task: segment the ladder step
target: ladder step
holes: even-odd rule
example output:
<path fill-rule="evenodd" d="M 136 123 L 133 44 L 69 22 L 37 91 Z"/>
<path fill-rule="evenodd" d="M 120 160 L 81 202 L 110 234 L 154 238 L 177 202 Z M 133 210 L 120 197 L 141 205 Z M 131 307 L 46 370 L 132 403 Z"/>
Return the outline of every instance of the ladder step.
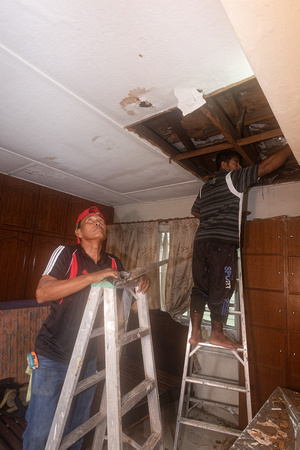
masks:
<path fill-rule="evenodd" d="M 93 416 L 86 422 L 80 426 L 64 437 L 59 448 L 59 450 L 63 450 L 67 449 L 78 440 L 98 425 L 102 423 L 106 420 L 106 413 L 104 412 L 98 412 Z"/>
<path fill-rule="evenodd" d="M 105 369 L 103 369 L 103 370 L 79 382 L 78 381 L 77 387 L 74 393 L 74 396 L 84 391 L 98 383 L 105 379 Z"/>
<path fill-rule="evenodd" d="M 127 332 L 123 334 L 119 337 L 119 345 L 122 346 L 123 346 L 138 339 L 140 339 L 150 334 L 150 328 L 146 327 L 141 327 L 128 332 Z"/>
<path fill-rule="evenodd" d="M 183 418 L 181 418 L 180 423 L 186 425 L 190 426 L 209 430 L 222 433 L 229 434 L 236 436 L 240 436 L 242 432 L 242 430 L 235 429 L 218 425 L 213 424 L 200 421 L 191 419 Z"/>
<path fill-rule="evenodd" d="M 101 328 L 95 328 L 92 332 L 90 336 L 90 340 L 91 339 L 95 337 L 98 337 L 102 335 L 104 335 L 104 327 L 99 327 Z"/>
<path fill-rule="evenodd" d="M 146 378 L 134 388 L 129 392 L 122 397 L 122 416 L 128 412 L 131 409 L 141 400 L 147 395 L 156 387 L 156 383 L 154 379 L 148 378 Z"/>
<path fill-rule="evenodd" d="M 228 348 L 221 346 L 213 344 L 211 344 L 208 342 L 199 343 L 195 346 L 194 347 L 191 352 L 190 355 L 198 351 L 199 350 L 207 349 L 211 349 L 222 350 L 222 352 L 226 353 L 228 352 L 233 353 L 235 352 L 242 353 L 245 351 L 244 348 L 240 348 L 234 349 Z"/>
<path fill-rule="evenodd" d="M 228 383 L 215 381 L 213 380 L 200 377 L 196 376 L 198 377 L 186 377 L 186 382 L 202 385 L 205 385 L 213 387 L 235 391 L 246 393 L 247 389 L 243 386 Z"/>
<path fill-rule="evenodd" d="M 139 444 L 130 437 L 123 432 L 122 435 L 122 441 L 129 444 L 132 447 L 138 450 L 142 449 L 141 448 L 141 445 Z"/>
<path fill-rule="evenodd" d="M 158 449 L 162 444 L 162 437 L 160 434 L 156 433 L 152 433 L 147 440 L 143 445 L 141 448 L 143 450 L 153 449 Z"/>

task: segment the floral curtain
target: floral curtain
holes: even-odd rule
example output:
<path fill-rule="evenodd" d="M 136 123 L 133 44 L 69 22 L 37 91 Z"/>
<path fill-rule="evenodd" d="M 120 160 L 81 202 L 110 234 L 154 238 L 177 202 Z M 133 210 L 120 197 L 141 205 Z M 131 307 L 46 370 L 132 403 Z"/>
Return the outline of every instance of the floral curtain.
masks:
<path fill-rule="evenodd" d="M 107 240 L 106 251 L 115 255 L 121 260 L 125 269 L 129 271 L 130 269 L 145 266 L 159 261 L 159 240 L 158 221 L 151 222 L 130 223 L 122 224 L 116 224 L 108 225 L 108 236 Z M 159 270 L 155 269 L 148 273 L 151 284 L 147 294 L 148 303 L 150 309 L 156 309 L 160 308 L 159 277 Z"/>
<path fill-rule="evenodd" d="M 190 296 L 193 282 L 192 279 L 192 254 L 194 237 L 199 224 L 199 220 L 195 218 L 186 218 L 182 219 L 169 220 L 170 245 L 169 258 L 178 258 L 168 264 L 166 279 L 166 291 L 165 293 L 167 310 L 175 320 L 189 308 L 190 302 Z"/>

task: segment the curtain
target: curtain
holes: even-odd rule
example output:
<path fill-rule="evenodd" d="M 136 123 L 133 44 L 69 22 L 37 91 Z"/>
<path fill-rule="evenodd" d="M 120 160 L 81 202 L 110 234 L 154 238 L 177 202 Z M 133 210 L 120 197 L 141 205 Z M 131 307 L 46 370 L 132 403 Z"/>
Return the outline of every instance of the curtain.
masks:
<path fill-rule="evenodd" d="M 169 263 L 166 278 L 166 306 L 167 310 L 176 321 L 179 317 L 189 308 L 190 302 L 190 296 L 193 283 L 192 278 L 192 256 L 194 237 L 199 224 L 199 220 L 195 218 L 188 218 L 184 219 L 169 220 L 170 245 L 169 258 L 179 258 Z"/>
<path fill-rule="evenodd" d="M 125 270 L 129 271 L 130 269 L 145 266 L 159 261 L 159 248 L 160 244 L 159 240 L 158 221 L 151 222 L 132 223 L 122 224 L 113 224 L 107 226 L 108 232 L 106 251 L 115 255 L 121 260 Z M 148 305 L 150 309 L 156 309 L 160 308 L 159 275 L 159 269 L 155 269 L 147 274 L 150 279 L 150 287 L 147 292 Z"/>

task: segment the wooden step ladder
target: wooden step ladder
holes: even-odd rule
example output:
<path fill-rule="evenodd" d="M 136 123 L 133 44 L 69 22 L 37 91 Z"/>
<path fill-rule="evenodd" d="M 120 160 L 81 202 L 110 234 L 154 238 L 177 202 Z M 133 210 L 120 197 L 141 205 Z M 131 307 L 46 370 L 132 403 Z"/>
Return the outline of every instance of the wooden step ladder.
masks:
<path fill-rule="evenodd" d="M 190 321 L 186 350 L 181 388 L 176 425 L 173 450 L 177 450 L 180 430 L 180 425 L 185 425 L 195 427 L 236 436 L 240 435 L 242 431 L 228 426 L 222 426 L 202 421 L 189 418 L 189 414 L 195 407 L 205 404 L 226 409 L 234 415 L 235 405 L 229 405 L 224 403 L 200 399 L 191 395 L 192 386 L 200 385 L 229 391 L 233 391 L 245 394 L 248 424 L 252 419 L 252 414 L 249 369 L 246 330 L 242 276 L 241 261 L 240 256 L 238 258 L 238 279 L 236 293 L 238 296 L 239 310 L 230 310 L 229 314 L 232 314 L 239 318 L 239 323 L 242 341 L 242 349 L 229 349 L 207 343 L 200 343 L 195 346 L 189 345 L 189 339 L 191 335 L 192 327 Z M 213 354 L 216 357 L 219 353 L 233 358 L 238 361 L 243 373 L 244 384 L 240 385 L 228 379 L 222 379 L 211 376 L 202 376 L 198 373 L 195 373 L 195 366 L 199 365 L 198 359 L 195 359 L 197 354 L 201 362 L 201 356 L 209 354 Z"/>
<path fill-rule="evenodd" d="M 124 308 L 124 333 L 120 334 L 118 325 L 117 288 L 110 283 L 104 282 L 92 285 L 87 303 L 66 376 L 46 445 L 46 450 L 67 449 L 91 430 L 95 429 L 92 449 L 102 449 L 106 437 L 108 450 L 118 450 L 123 449 L 123 441 L 138 449 L 163 449 L 162 423 L 155 367 L 149 313 L 146 295 L 141 293 L 137 294 L 130 288 L 123 288 L 122 304 Z M 63 436 L 65 426 L 73 397 L 104 380 L 105 382 L 99 411 L 86 422 L 67 435 Z M 141 341 L 145 378 L 141 383 L 121 398 L 120 381 L 120 359 L 121 349 L 127 344 L 137 339 Z M 122 432 L 122 416 L 134 407 L 144 396 L 147 396 L 151 433 L 144 444 L 140 445 Z M 89 340 L 105 334 L 105 369 L 79 382 L 79 376 Z M 132 298 L 136 298 L 139 323 L 139 328 L 126 332 L 128 319 L 132 302 Z M 93 329 L 95 320 L 99 307 L 103 301 L 104 327 Z"/>

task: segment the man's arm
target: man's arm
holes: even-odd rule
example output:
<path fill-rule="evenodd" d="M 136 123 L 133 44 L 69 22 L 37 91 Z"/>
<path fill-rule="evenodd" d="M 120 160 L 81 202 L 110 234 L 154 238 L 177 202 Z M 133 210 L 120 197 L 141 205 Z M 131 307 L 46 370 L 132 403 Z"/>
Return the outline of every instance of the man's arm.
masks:
<path fill-rule="evenodd" d="M 287 144 L 286 146 L 277 152 L 271 155 L 258 165 L 258 177 L 260 177 L 267 174 L 272 172 L 280 167 L 288 158 L 292 153 L 291 149 Z"/>
<path fill-rule="evenodd" d="M 72 279 L 62 280 L 58 280 L 50 275 L 46 275 L 41 278 L 38 285 L 36 292 L 36 298 L 38 303 L 43 303 L 45 302 L 58 300 L 67 296 L 75 293 L 83 289 L 89 285 L 93 283 L 97 283 L 101 281 L 105 278 L 111 276 L 120 279 L 120 275 L 118 271 L 114 269 L 108 268 L 97 272 L 89 273 Z"/>

